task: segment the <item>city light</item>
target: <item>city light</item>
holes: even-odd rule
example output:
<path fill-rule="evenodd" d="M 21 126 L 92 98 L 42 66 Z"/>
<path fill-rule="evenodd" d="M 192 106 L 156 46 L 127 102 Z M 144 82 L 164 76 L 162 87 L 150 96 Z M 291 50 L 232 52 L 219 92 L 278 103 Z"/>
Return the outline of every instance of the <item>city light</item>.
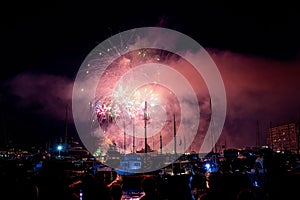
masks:
<path fill-rule="evenodd" d="M 57 148 L 57 149 L 59 153 L 58 157 L 59 156 L 60 157 L 61 156 L 60 153 L 63 148 L 63 146 L 62 145 L 58 145 Z"/>
<path fill-rule="evenodd" d="M 62 145 L 58 145 L 57 148 L 58 151 L 61 151 L 63 149 Z"/>

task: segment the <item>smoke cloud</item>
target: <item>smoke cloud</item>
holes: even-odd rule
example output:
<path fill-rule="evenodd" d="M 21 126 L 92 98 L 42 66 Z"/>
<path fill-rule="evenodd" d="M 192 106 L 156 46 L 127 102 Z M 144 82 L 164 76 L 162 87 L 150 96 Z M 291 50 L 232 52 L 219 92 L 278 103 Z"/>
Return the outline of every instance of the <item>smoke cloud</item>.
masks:
<path fill-rule="evenodd" d="M 221 139 L 223 144 L 226 142 L 229 147 L 237 147 L 256 146 L 257 120 L 259 123 L 259 143 L 265 145 L 270 121 L 274 124 L 281 123 L 285 123 L 297 120 L 299 113 L 300 104 L 298 100 L 300 97 L 299 91 L 300 87 L 300 81 L 298 77 L 300 72 L 299 66 L 300 62 L 299 57 L 292 60 L 284 61 L 278 60 L 239 54 L 228 51 L 219 51 L 212 49 L 208 49 L 208 51 L 218 67 L 222 75 L 226 90 L 228 107 L 227 112 L 227 118 Z"/>
<path fill-rule="evenodd" d="M 226 143 L 227 148 L 232 147 L 242 148 L 248 146 L 254 146 L 256 141 L 256 122 L 259 121 L 260 139 L 261 144 L 266 144 L 267 130 L 270 122 L 277 123 L 285 122 L 293 120 L 299 115 L 300 105 L 299 101 L 300 97 L 300 82 L 299 78 L 300 70 L 300 59 L 285 61 L 274 60 L 261 57 L 256 57 L 249 55 L 244 55 L 228 51 L 220 51 L 216 49 L 206 49 L 218 67 L 224 83 L 227 97 L 227 114 L 225 124 L 218 144 L 222 145 Z M 34 111 L 41 115 L 46 115 L 61 120 L 65 119 L 65 107 L 71 103 L 73 86 L 73 81 L 63 76 L 57 76 L 45 74 L 36 74 L 24 73 L 15 77 L 9 84 L 12 89 L 11 93 L 21 99 L 19 107 L 25 108 L 31 105 L 38 105 Z M 199 151 L 210 120 L 210 107 L 209 94 L 206 86 L 201 76 L 195 76 L 191 67 L 183 61 L 177 59 L 172 63 L 168 63 L 179 70 L 183 76 L 187 78 L 192 84 L 193 88 L 197 95 L 200 111 L 200 126 L 199 131 L 191 145 L 190 150 Z M 156 149 L 158 147 L 159 138 L 153 138 L 153 143 Z M 98 137 L 102 137 L 102 142 L 106 137 L 99 136 L 99 132 L 95 131 L 91 136 Z M 105 80 L 102 84 L 107 86 L 110 90 L 114 88 Z M 132 139 L 130 136 L 126 142 L 131 146 Z M 188 138 L 180 137 L 178 140 L 182 142 Z M 113 137 L 120 145 L 122 142 Z M 88 105 L 83 105 L 82 109 L 86 109 Z M 172 80 L 175 86 L 177 80 Z M 115 73 L 122 73 L 122 71 L 115 71 Z M 184 94 L 187 91 L 180 91 Z M 87 84 L 86 89 L 90 87 Z"/>
<path fill-rule="evenodd" d="M 20 101 L 19 100 L 18 105 L 21 109 L 30 107 L 32 112 L 39 114 L 44 115 L 60 120 L 65 120 L 66 106 L 68 106 L 70 112 L 69 116 L 69 120 L 72 121 L 71 104 L 73 82 L 68 78 L 62 76 L 58 76 L 46 74 L 38 74 L 26 73 L 18 75 L 8 83 L 10 87 L 12 95 L 19 97 Z"/>

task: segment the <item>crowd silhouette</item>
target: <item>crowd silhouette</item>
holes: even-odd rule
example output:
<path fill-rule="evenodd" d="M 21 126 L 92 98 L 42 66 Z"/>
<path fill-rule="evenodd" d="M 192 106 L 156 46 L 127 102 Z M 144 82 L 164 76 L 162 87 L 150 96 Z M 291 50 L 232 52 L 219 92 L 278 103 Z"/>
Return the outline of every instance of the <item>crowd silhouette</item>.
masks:
<path fill-rule="evenodd" d="M 82 174 L 74 176 L 73 172 L 69 168 L 70 162 L 58 161 L 44 162 L 38 173 L 33 168 L 32 162 L 28 161 L 14 160 L 6 160 L 0 159 L 0 184 L 1 194 L 7 199 L 21 199 L 44 200 L 62 199 L 67 200 L 123 200 L 130 190 L 135 190 L 137 195 L 140 200 L 210 200 L 215 199 L 238 200 L 271 200 L 280 198 L 285 199 L 292 199 L 296 196 L 299 196 L 296 182 L 300 180 L 300 173 L 296 171 L 292 173 L 286 168 L 286 164 L 294 165 L 295 161 L 294 157 L 286 157 L 281 154 L 266 151 L 258 155 L 253 161 L 252 169 L 249 173 L 244 171 L 245 167 L 239 167 L 240 163 L 227 160 L 220 164 L 220 171 L 211 173 L 208 173 L 203 170 L 196 170 L 191 173 L 185 174 L 177 173 L 173 175 L 158 173 L 127 175 L 119 175 L 115 170 L 104 172 L 100 171 L 96 172 L 86 170 Z"/>

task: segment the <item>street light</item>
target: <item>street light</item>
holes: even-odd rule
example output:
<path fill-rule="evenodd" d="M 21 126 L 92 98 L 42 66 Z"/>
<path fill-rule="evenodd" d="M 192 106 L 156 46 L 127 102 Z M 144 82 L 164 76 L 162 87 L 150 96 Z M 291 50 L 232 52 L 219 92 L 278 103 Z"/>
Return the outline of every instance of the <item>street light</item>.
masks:
<path fill-rule="evenodd" d="M 57 149 L 59 152 L 59 158 L 60 156 L 60 152 L 63 148 L 63 146 L 62 145 L 58 145 L 57 148 Z"/>

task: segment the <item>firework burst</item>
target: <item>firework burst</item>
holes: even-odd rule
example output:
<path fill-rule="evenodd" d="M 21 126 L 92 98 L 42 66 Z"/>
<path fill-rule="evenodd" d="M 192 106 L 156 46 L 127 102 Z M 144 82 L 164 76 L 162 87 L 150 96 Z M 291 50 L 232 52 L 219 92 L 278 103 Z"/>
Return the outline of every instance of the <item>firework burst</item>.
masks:
<path fill-rule="evenodd" d="M 176 132 L 176 136 L 187 143 L 184 147 L 179 145 L 177 150 L 182 153 L 192 144 L 195 137 L 199 132 L 200 112 L 200 100 L 203 94 L 210 94 L 213 103 L 212 112 L 218 114 L 218 126 L 223 126 L 226 111 L 225 90 L 216 67 L 202 47 L 189 37 L 167 29 L 155 28 L 142 28 L 123 32 L 101 43 L 87 56 L 78 72 L 73 91 L 73 114 L 77 130 L 83 142 L 92 153 L 101 146 L 103 152 L 107 151 L 107 141 L 112 141 L 126 153 L 133 150 L 125 147 L 131 145 L 133 136 L 137 139 L 136 144 L 137 149 L 143 147 L 145 124 L 147 124 L 147 139 L 153 142 L 152 149 L 158 149 L 160 139 L 162 135 L 164 153 L 174 151 L 173 138 L 174 128 Z M 202 143 L 197 144 L 205 151 L 213 144 L 204 133 Z M 173 116 L 176 116 L 175 128 L 172 123 Z M 146 101 L 148 106 L 146 110 Z"/>

